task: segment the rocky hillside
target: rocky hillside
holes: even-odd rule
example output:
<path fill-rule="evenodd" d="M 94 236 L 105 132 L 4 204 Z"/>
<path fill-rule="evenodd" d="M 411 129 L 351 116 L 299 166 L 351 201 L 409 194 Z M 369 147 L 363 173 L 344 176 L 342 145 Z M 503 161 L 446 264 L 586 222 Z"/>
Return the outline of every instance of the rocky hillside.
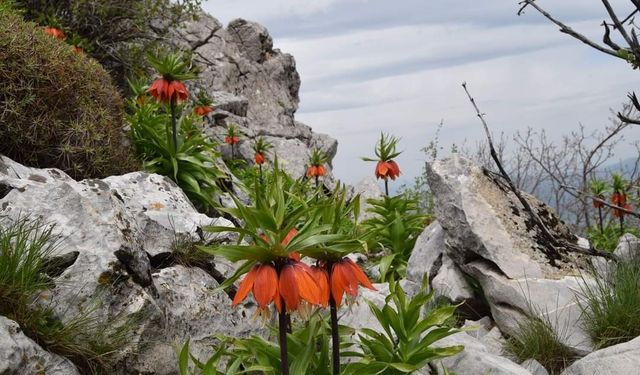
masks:
<path fill-rule="evenodd" d="M 226 28 L 216 19 L 203 12 L 198 20 L 187 24 L 185 28 L 176 32 L 173 41 L 177 47 L 193 51 L 195 61 L 203 71 L 195 88 L 206 90 L 214 100 L 215 112 L 208 116 L 207 133 L 219 139 L 223 138 L 227 126 L 232 123 L 237 124 L 244 135 L 239 147 L 240 153 L 245 160 L 252 160 L 251 140 L 261 135 L 274 145 L 274 149 L 286 170 L 298 177 L 303 174 L 310 150 L 317 147 L 326 153 L 331 161 L 337 150 L 337 141 L 329 136 L 313 132 L 309 126 L 295 120 L 295 115 L 299 102 L 300 77 L 297 71 L 294 57 L 274 48 L 273 41 L 267 29 L 262 25 L 241 19 L 232 20 Z"/>

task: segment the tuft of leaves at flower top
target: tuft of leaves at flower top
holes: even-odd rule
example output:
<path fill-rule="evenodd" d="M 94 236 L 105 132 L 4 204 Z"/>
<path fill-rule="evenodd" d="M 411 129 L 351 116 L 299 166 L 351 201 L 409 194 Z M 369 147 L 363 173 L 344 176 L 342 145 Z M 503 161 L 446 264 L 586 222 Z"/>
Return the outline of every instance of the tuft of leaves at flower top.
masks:
<path fill-rule="evenodd" d="M 376 145 L 375 152 L 376 158 L 372 158 L 364 157 L 360 158 L 364 161 L 389 161 L 394 159 L 398 157 L 402 152 L 397 152 L 396 149 L 399 139 L 393 136 L 381 133 L 380 139 Z"/>
<path fill-rule="evenodd" d="M 156 55 L 152 54 L 148 54 L 147 58 L 150 65 L 160 76 L 169 81 L 178 80 L 183 81 L 197 78 L 198 73 L 194 65 L 192 65 L 190 54 L 182 52 L 174 52 L 172 53 L 160 53 Z"/>

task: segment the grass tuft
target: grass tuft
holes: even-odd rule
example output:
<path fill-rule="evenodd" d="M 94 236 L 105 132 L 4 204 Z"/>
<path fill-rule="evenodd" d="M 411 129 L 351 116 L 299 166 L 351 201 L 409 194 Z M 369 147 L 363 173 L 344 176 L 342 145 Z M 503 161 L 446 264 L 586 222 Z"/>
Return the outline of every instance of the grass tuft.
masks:
<path fill-rule="evenodd" d="M 552 374 L 560 374 L 562 370 L 568 366 L 576 359 L 574 353 L 568 347 L 561 343 L 558 333 L 554 331 L 549 322 L 534 316 L 529 316 L 527 319 L 519 323 L 518 333 L 507 338 L 505 344 L 504 349 L 509 353 L 515 356 L 518 361 L 522 362 L 528 359 L 535 359 Z"/>
<path fill-rule="evenodd" d="M 52 280 L 45 274 L 46 260 L 58 249 L 59 241 L 53 233 L 54 227 L 45 223 L 41 220 L 22 217 L 14 221 L 0 220 L 0 314 L 18 323 L 25 334 L 47 350 L 68 358 L 74 362 L 84 374 L 94 374 L 110 371 L 110 357 L 131 341 L 131 328 L 135 318 L 127 319 L 104 319 L 96 314 L 97 306 L 88 309 L 84 312 L 65 318 L 64 322 L 54 313 L 54 302 L 44 302 L 50 290 L 54 285 Z"/>
<path fill-rule="evenodd" d="M 622 261 L 611 265 L 609 272 L 604 275 L 596 274 L 595 283 L 585 283 L 580 293 L 582 300 L 580 304 L 582 311 L 584 325 L 594 344 L 598 349 L 629 341 L 640 335 L 640 255 L 634 258 Z"/>

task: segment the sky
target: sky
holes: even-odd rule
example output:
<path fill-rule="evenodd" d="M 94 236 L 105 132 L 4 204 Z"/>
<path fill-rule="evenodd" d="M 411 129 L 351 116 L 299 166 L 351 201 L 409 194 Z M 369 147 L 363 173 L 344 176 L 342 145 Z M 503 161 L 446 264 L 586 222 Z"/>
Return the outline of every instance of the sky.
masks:
<path fill-rule="evenodd" d="M 404 153 L 397 158 L 403 173 L 398 183 L 411 183 L 423 168 L 425 158 L 421 149 L 435 139 L 439 123 L 443 124 L 438 137 L 441 157 L 448 154 L 452 144 L 471 146 L 484 139 L 482 127 L 461 86 L 465 81 L 495 135 L 503 132 L 508 136 L 531 127 L 556 139 L 576 129 L 581 124 L 588 130 L 599 129 L 610 123 L 611 110 L 619 110 L 628 92 L 637 88 L 640 76 L 623 61 L 598 52 L 559 32 L 558 28 L 532 9 L 517 17 L 519 0 L 208 0 L 203 3 L 203 8 L 225 24 L 238 17 L 262 23 L 271 32 L 275 47 L 294 55 L 301 78 L 300 103 L 296 118 L 321 133 L 326 133 L 339 141 L 338 153 L 334 161 L 334 175 L 348 183 L 356 183 L 362 178 L 373 174 L 373 164 L 359 160 L 363 156 L 373 156 L 374 146 L 382 131 L 400 137 L 399 149 Z M 599 0 L 538 0 L 538 4 L 578 31 L 596 40 L 602 39 L 601 24 L 606 15 Z M 627 141 L 640 140 L 640 126 L 626 132 Z M 632 148 L 622 146 L 616 157 L 621 159 L 631 156 Z M 629 10 L 629 0 L 613 0 L 612 5 Z"/>

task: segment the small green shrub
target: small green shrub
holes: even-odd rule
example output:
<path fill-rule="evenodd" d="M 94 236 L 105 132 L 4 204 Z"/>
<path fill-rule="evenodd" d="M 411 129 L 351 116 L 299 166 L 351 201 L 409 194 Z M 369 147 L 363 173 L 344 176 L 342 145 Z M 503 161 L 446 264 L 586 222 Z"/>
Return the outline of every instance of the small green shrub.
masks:
<path fill-rule="evenodd" d="M 207 208 L 216 206 L 212 196 L 219 191 L 218 183 L 219 179 L 225 177 L 216 165 L 216 160 L 219 156 L 215 149 L 216 144 L 205 136 L 196 123 L 198 119 L 192 115 L 185 115 L 178 119 L 177 137 L 178 147 L 174 149 L 171 130 L 171 118 L 165 107 L 147 98 L 142 104 L 131 100 L 132 114 L 128 118 L 131 128 L 130 134 L 138 154 L 144 162 L 145 169 L 169 177 L 177 183 L 194 203 L 199 203 L 200 208 Z"/>
<path fill-rule="evenodd" d="M 434 296 L 434 291 L 426 293 L 426 284 L 413 298 L 408 299 L 399 282 L 390 283 L 390 294 L 386 298 L 386 303 L 381 310 L 374 303 L 369 302 L 370 309 L 383 328 L 383 332 L 379 332 L 369 329 L 362 329 L 360 335 L 360 346 L 363 354 L 353 353 L 360 358 L 358 362 L 350 363 L 342 374 L 348 375 L 381 373 L 388 375 L 398 375 L 416 372 L 436 360 L 455 355 L 462 351 L 464 347 L 460 345 L 436 348 L 431 345 L 436 341 L 461 331 L 446 324 L 454 314 L 457 306 L 449 305 L 438 307 L 429 311 L 423 318 L 421 312 Z"/>
<path fill-rule="evenodd" d="M 76 179 L 101 177 L 129 172 L 137 168 L 131 149 L 125 146 L 123 106 L 122 101 L 109 76 L 97 62 L 80 53 L 74 52 L 72 47 L 43 32 L 43 28 L 31 23 L 22 21 L 21 17 L 5 9 L 0 14 L 0 109 L 0 153 L 28 166 L 60 168 Z"/>
<path fill-rule="evenodd" d="M 623 234 L 628 233 L 634 234 L 636 236 L 640 236 L 640 229 L 633 227 L 626 227 L 622 232 L 617 224 L 609 223 L 603 227 L 602 231 L 598 228 L 589 228 L 587 231 L 587 236 L 595 248 L 600 250 L 612 252 L 616 249 L 620 238 Z"/>
<path fill-rule="evenodd" d="M 505 350 L 516 357 L 519 362 L 529 359 L 535 359 L 552 374 L 558 374 L 576 359 L 575 354 L 565 345 L 561 342 L 557 332 L 550 325 L 550 323 L 538 317 L 530 316 L 518 324 L 518 333 L 507 338 L 505 345 Z"/>
<path fill-rule="evenodd" d="M 417 202 L 402 195 L 391 197 L 386 196 L 381 199 L 370 199 L 366 202 L 370 204 L 368 211 L 376 215 L 362 223 L 362 230 L 366 235 L 370 248 L 382 248 L 386 253 L 380 260 L 379 266 L 382 282 L 393 278 L 398 279 L 406 275 L 406 266 L 415 245 L 417 238 L 424 229 L 428 217 L 419 213 Z"/>
<path fill-rule="evenodd" d="M 596 274 L 594 284 L 585 283 L 580 292 L 582 299 L 580 306 L 582 310 L 584 324 L 596 347 L 601 348 L 614 345 L 628 341 L 640 335 L 640 256 L 633 259 L 621 261 L 612 265 L 607 275 Z"/>

